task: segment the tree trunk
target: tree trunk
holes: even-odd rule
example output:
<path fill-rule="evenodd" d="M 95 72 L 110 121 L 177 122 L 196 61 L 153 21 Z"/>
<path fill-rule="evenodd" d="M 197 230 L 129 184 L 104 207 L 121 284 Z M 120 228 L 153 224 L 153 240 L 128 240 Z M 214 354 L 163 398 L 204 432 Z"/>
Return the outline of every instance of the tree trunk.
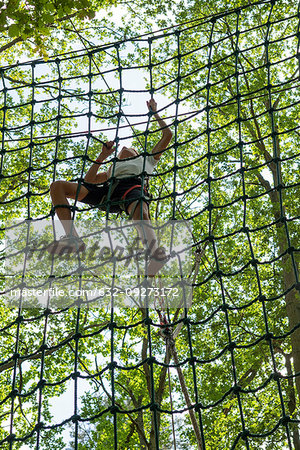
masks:
<path fill-rule="evenodd" d="M 295 287 L 291 289 L 296 282 L 296 276 L 294 267 L 292 261 L 292 256 L 286 253 L 282 258 L 283 284 L 284 290 L 286 291 L 290 289 L 285 296 L 286 309 L 289 322 L 289 329 L 291 330 L 296 326 L 300 325 L 300 296 Z M 277 220 L 281 217 L 280 198 L 277 192 L 271 189 L 271 184 L 260 175 L 262 174 L 257 174 L 259 181 L 266 190 L 270 191 L 269 194 L 273 209 L 274 219 Z M 294 372 L 300 374 L 300 326 L 291 334 L 292 355 L 293 357 Z M 276 237 L 279 253 L 283 255 L 287 250 L 289 246 L 285 229 L 283 223 L 277 221 L 276 228 Z M 298 397 L 300 403 L 300 375 L 295 379 Z M 274 169 L 272 170 L 274 185 L 276 187 L 276 181 L 277 173 Z M 299 279 L 299 267 L 296 260 L 296 267 L 297 276 Z M 284 206 L 282 210 L 286 210 Z M 295 260 L 296 256 L 294 252 Z"/>
<path fill-rule="evenodd" d="M 291 331 L 295 326 L 300 325 L 300 297 L 298 293 L 295 288 L 286 294 L 285 298 L 286 304 L 287 315 L 289 320 L 289 327 Z M 292 354 L 293 360 L 294 372 L 300 374 L 300 327 L 291 333 Z M 285 290 L 290 289 L 295 282 L 295 276 L 294 271 L 288 269 L 291 263 L 289 262 L 287 257 L 283 258 L 284 272 L 283 276 L 284 278 L 284 286 Z M 300 376 L 296 376 L 295 379 L 299 402 L 300 402 Z"/>

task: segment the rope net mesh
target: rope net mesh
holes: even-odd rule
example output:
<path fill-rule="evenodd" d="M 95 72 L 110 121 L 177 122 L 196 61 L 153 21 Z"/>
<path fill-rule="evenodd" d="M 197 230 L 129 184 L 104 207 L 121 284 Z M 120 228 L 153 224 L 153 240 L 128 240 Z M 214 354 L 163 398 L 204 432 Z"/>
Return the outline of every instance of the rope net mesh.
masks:
<path fill-rule="evenodd" d="M 4 211 L 1 221 L 2 231 L 19 226 L 6 224 L 20 219 L 35 222 L 53 218 L 54 211 L 50 210 L 49 185 L 57 179 L 81 181 L 106 140 L 115 140 L 117 148 L 128 142 L 141 153 L 149 154 L 162 133 L 144 104 L 153 95 L 158 103 L 158 109 L 173 131 L 173 139 L 150 179 L 152 217 L 168 220 L 183 220 L 188 224 L 193 255 L 189 277 L 193 285 L 192 307 L 164 308 L 80 308 L 80 294 L 71 308 L 24 308 L 22 293 L 18 299 L 20 308 L 13 308 L 3 300 L 1 308 L 0 413 L 0 448 L 148 449 L 221 449 L 248 448 L 299 449 L 300 341 L 299 276 L 299 84 L 299 7 L 283 8 L 282 2 L 266 1 L 200 19 L 161 31 L 41 60 L 22 62 L 1 69 L 1 201 Z M 88 218 L 100 220 L 106 213 L 79 203 L 76 199 L 72 211 L 75 222 Z M 4 297 L 10 268 L 4 265 L 1 280 Z M 21 282 L 27 277 L 25 262 Z M 2 262 L 8 258 L 4 248 Z"/>

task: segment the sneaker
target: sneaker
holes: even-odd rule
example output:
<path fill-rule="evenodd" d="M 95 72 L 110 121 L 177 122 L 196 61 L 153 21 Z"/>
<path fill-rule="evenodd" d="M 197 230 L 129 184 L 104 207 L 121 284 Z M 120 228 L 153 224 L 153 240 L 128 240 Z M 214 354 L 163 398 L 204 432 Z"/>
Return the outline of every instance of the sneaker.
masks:
<path fill-rule="evenodd" d="M 81 238 L 71 235 L 73 236 L 65 236 L 61 237 L 58 241 L 54 241 L 47 247 L 47 251 L 52 255 L 56 254 L 60 255 L 81 252 L 85 251 L 86 247 L 85 243 L 83 242 Z"/>

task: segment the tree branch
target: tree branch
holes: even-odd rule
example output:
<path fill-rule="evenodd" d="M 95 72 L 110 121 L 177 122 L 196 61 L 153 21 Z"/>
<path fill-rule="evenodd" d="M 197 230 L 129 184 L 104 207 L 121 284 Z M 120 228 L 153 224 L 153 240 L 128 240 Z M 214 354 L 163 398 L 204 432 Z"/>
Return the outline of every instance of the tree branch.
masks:
<path fill-rule="evenodd" d="M 173 340 L 173 342 L 170 346 L 170 350 L 174 360 L 174 362 L 177 366 L 178 377 L 180 382 L 181 387 L 185 400 L 186 404 L 189 409 L 190 410 L 188 410 L 194 431 L 198 449 L 202 450 L 202 446 L 201 441 L 202 441 L 200 429 L 195 415 L 187 388 L 184 375 L 182 370 L 180 366 L 179 365 L 178 355 L 175 347 L 175 343 Z"/>
<path fill-rule="evenodd" d="M 0 53 L 1 53 L 12 47 L 18 43 L 20 42 L 24 42 L 24 39 L 20 36 L 18 37 L 17 37 L 8 43 L 0 47 Z M 74 17 L 81 11 L 77 11 L 73 13 L 65 16 L 61 18 L 57 19 L 57 23 L 59 23 Z M 49 27 L 53 26 L 53 23 L 49 24 L 45 26 Z"/>
<path fill-rule="evenodd" d="M 18 37 L 14 39 L 10 42 L 6 44 L 1 47 L 0 48 L 0 53 L 4 52 L 5 51 L 13 46 L 18 43 L 23 41 L 24 40 L 20 37 Z"/>

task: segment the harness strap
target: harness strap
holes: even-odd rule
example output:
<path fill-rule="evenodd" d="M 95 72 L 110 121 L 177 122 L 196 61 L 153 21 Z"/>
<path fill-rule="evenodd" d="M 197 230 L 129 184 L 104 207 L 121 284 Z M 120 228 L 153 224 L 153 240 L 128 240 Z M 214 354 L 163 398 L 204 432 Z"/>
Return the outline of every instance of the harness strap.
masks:
<path fill-rule="evenodd" d="M 111 198 L 120 181 L 121 180 L 116 179 L 112 184 L 111 188 L 110 197 Z M 106 201 L 108 197 L 108 191 L 107 194 L 104 194 L 99 203 L 100 205 Z M 106 182 L 108 186 L 109 188 L 109 186 L 108 182 Z"/>
<path fill-rule="evenodd" d="M 110 194 L 110 198 L 112 197 L 115 190 L 119 184 L 120 183 L 120 179 L 115 179 L 112 184 Z M 105 199 L 108 197 L 108 193 L 103 197 L 107 197 Z"/>
<path fill-rule="evenodd" d="M 127 189 L 126 191 L 121 198 L 122 202 L 118 205 L 120 212 L 125 210 L 125 203 L 126 197 L 133 189 L 142 187 L 141 184 L 136 184 Z M 121 181 L 120 179 L 116 179 L 113 183 L 111 188 L 110 197 L 111 198 L 116 188 L 120 182 Z M 144 192 L 146 195 L 146 199 L 151 199 L 151 197 L 149 194 L 146 186 L 144 186 Z M 108 194 L 105 194 L 102 198 L 100 204 L 106 201 L 108 197 Z M 133 214 L 138 204 L 141 200 L 139 200 L 136 205 L 132 214 Z M 104 208 L 100 206 L 100 209 L 105 210 Z M 113 211 L 111 212 L 115 212 L 117 211 Z"/>
<path fill-rule="evenodd" d="M 134 189 L 137 188 L 141 188 L 141 185 L 135 185 L 131 187 L 123 194 L 124 195 L 120 198 L 123 200 L 125 200 L 126 196 Z"/>

